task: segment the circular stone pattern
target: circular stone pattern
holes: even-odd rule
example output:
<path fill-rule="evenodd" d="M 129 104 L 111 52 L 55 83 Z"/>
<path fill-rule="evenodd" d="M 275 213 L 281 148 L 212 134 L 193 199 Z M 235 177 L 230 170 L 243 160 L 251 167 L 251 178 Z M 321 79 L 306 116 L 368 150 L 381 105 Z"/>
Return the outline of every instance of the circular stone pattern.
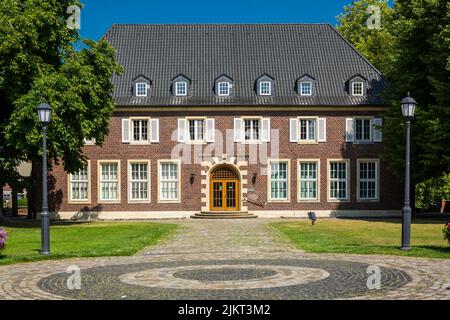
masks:
<path fill-rule="evenodd" d="M 81 290 L 68 290 L 67 281 L 70 275 L 66 273 L 55 274 L 40 280 L 38 284 L 40 289 L 62 297 L 77 299 L 166 299 L 171 300 L 182 299 L 203 300 L 207 299 L 238 300 L 272 299 L 276 300 L 327 299 L 343 299 L 367 295 L 372 292 L 380 294 L 403 286 L 412 280 L 404 271 L 381 267 L 381 290 L 368 290 L 367 285 L 369 265 L 360 262 L 304 259 L 300 260 L 287 259 L 283 260 L 255 259 L 251 260 L 209 260 L 154 262 L 104 266 L 81 270 Z"/>
<path fill-rule="evenodd" d="M 180 271 L 173 274 L 174 277 L 189 280 L 208 281 L 231 281 L 248 280 L 259 279 L 267 277 L 276 275 L 278 273 L 274 270 L 269 269 L 253 268 L 235 268 L 231 267 L 225 268 L 222 267 L 214 269 L 207 269 L 203 268 L 196 270 L 190 270 Z"/>

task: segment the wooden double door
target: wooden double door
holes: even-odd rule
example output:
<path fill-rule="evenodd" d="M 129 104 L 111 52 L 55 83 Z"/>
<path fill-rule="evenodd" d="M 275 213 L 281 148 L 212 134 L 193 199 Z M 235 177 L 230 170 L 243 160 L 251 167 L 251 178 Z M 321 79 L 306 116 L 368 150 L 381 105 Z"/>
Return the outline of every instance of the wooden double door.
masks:
<path fill-rule="evenodd" d="M 220 167 L 211 174 L 210 181 L 210 207 L 211 211 L 240 211 L 240 206 L 239 189 L 240 181 L 237 174 L 234 171 L 234 169 L 224 166 L 225 167 Z"/>

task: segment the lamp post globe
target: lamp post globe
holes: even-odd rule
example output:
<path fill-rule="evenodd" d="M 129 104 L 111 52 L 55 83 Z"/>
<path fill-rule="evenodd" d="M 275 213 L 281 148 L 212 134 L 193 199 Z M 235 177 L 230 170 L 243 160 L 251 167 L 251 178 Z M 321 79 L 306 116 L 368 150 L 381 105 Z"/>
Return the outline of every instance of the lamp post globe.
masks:
<path fill-rule="evenodd" d="M 43 136 L 43 150 L 42 173 L 42 199 L 41 222 L 41 249 L 40 251 L 41 255 L 50 255 L 50 220 L 48 206 L 48 181 L 47 158 L 47 145 L 46 138 L 47 126 L 50 122 L 51 118 L 51 107 L 46 103 L 41 103 L 37 108 L 39 120 L 42 126 Z"/>
<path fill-rule="evenodd" d="M 410 202 L 410 148 L 411 122 L 414 116 L 417 104 L 414 98 L 411 97 L 408 91 L 408 96 L 401 101 L 401 107 L 403 116 L 406 122 L 406 146 L 405 169 L 405 184 L 404 205 L 402 211 L 402 243 L 401 250 L 408 250 L 412 247 L 410 246 L 411 230 L 411 222 L 412 212 Z"/>

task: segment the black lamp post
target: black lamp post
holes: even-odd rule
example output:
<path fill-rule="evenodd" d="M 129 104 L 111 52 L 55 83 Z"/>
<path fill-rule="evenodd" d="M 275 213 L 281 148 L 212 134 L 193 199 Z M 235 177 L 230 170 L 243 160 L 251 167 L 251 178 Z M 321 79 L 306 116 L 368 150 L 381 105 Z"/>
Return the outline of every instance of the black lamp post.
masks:
<path fill-rule="evenodd" d="M 406 122 L 406 151 L 405 174 L 405 188 L 404 205 L 402 211 L 402 250 L 409 250 L 410 248 L 411 219 L 412 212 L 410 204 L 410 136 L 411 122 L 414 116 L 415 110 L 418 103 L 412 98 L 408 91 L 408 96 L 401 101 L 402 112 Z"/>
<path fill-rule="evenodd" d="M 50 255 L 50 220 L 48 208 L 48 183 L 47 160 L 47 151 L 46 136 L 47 126 L 50 122 L 51 114 L 51 108 L 47 103 L 42 103 L 37 107 L 39 119 L 42 125 L 43 137 L 43 150 L 42 173 L 42 200 L 41 223 L 41 255 Z"/>

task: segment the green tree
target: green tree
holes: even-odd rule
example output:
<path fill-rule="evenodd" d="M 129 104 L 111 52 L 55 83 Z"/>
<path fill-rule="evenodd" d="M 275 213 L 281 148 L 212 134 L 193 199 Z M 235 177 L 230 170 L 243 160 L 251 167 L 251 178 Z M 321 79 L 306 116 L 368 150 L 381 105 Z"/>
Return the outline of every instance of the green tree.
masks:
<path fill-rule="evenodd" d="M 39 103 L 45 101 L 53 107 L 52 120 L 48 130 L 48 156 L 57 164 L 61 159 L 66 171 L 72 172 L 80 168 L 84 159 L 82 152 L 85 138 L 94 139 L 101 146 L 108 131 L 108 123 L 114 107 L 112 96 L 113 88 L 111 81 L 113 74 L 121 72 L 121 67 L 116 63 L 114 49 L 104 41 L 96 42 L 82 39 L 77 30 L 71 30 L 67 25 L 67 8 L 71 5 L 82 6 L 78 0 L 1 0 L 0 5 L 0 80 L 0 184 L 8 179 L 14 167 L 21 161 L 33 161 L 33 184 L 39 183 L 39 165 L 42 154 L 41 143 L 41 128 L 38 122 L 36 108 Z M 74 49 L 74 45 L 83 43 L 83 49 L 78 51 Z"/>
<path fill-rule="evenodd" d="M 337 27 L 338 31 L 361 53 L 375 66 L 384 74 L 390 74 L 392 67 L 392 54 L 394 42 L 394 37 L 391 31 L 393 15 L 393 10 L 389 5 L 387 0 L 361 0 L 354 1 L 349 5 L 344 7 L 342 14 L 337 17 L 339 23 Z M 370 28 L 372 21 L 379 22 L 379 27 L 375 27 Z M 371 6 L 376 6 L 380 10 L 371 10 Z M 379 12 L 379 21 L 376 16 Z"/>

